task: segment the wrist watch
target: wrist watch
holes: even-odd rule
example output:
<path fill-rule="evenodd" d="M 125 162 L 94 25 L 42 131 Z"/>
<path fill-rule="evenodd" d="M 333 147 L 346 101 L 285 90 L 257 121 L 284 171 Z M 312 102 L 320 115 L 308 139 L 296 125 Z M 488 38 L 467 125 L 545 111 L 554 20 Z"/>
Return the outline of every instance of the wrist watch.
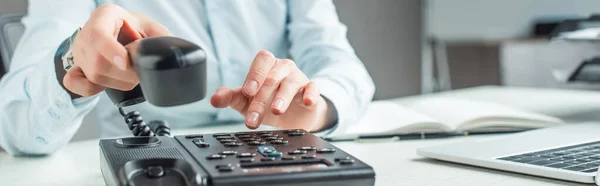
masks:
<path fill-rule="evenodd" d="M 54 56 L 54 62 L 56 77 L 59 84 L 64 90 L 68 92 L 71 98 L 73 99 L 81 97 L 81 96 L 70 91 L 64 87 L 63 80 L 64 76 L 66 75 L 68 70 L 75 66 L 73 54 L 71 49 L 78 34 L 82 27 L 80 27 L 68 38 L 61 43 L 56 52 Z"/>
<path fill-rule="evenodd" d="M 60 55 L 60 58 L 62 62 L 63 68 L 66 72 L 70 69 L 74 66 L 75 66 L 74 61 L 74 59 L 72 51 L 72 45 L 73 45 L 78 34 L 81 29 L 81 27 L 80 27 L 68 38 L 64 41 L 62 42 L 57 51 L 57 54 Z"/>

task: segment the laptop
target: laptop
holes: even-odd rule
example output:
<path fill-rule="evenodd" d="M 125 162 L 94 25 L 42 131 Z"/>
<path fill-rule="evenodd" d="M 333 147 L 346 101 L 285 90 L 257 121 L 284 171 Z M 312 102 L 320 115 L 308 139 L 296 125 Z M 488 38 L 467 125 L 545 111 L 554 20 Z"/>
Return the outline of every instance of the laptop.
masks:
<path fill-rule="evenodd" d="M 571 124 L 494 137 L 418 149 L 417 153 L 421 156 L 446 161 L 482 167 L 525 174 L 570 181 L 584 183 L 594 183 L 600 186 L 600 177 L 598 177 L 598 169 L 600 165 L 600 123 L 587 123 Z"/>

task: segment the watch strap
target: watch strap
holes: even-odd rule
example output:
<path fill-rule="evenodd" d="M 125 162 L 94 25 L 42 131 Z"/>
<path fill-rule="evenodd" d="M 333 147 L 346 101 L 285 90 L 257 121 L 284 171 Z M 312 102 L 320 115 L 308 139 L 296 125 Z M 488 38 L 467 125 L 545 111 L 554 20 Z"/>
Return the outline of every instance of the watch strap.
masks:
<path fill-rule="evenodd" d="M 81 28 L 78 28 L 73 34 L 62 42 L 59 46 L 54 56 L 54 64 L 57 80 L 60 86 L 69 94 L 72 99 L 80 98 L 81 96 L 70 91 L 64 85 L 63 80 L 68 70 L 74 66 L 72 54 L 71 49 L 74 40 Z M 68 53 L 70 53 L 70 62 L 65 62 L 64 60 Z"/>

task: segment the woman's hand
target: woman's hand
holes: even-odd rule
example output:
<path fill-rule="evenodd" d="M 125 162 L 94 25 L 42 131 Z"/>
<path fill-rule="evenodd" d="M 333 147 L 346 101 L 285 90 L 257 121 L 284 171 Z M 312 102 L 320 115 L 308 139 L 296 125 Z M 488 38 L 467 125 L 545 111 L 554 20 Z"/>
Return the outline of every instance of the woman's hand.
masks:
<path fill-rule="evenodd" d="M 318 87 L 313 83 L 311 83 L 307 77 L 296 65 L 292 60 L 286 59 L 278 59 L 271 53 L 267 51 L 262 51 L 257 54 L 254 60 L 244 83 L 243 87 L 235 89 L 223 88 L 218 89 L 211 99 L 211 103 L 214 107 L 223 108 L 229 106 L 241 113 L 245 118 L 245 123 L 248 128 L 255 129 L 259 127 L 260 123 L 284 129 L 304 129 L 308 131 L 318 131 L 326 128 L 331 121 L 327 121 L 328 109 L 327 101 L 320 95 Z"/>
<path fill-rule="evenodd" d="M 69 70 L 63 79 L 63 83 L 65 88 L 76 94 L 83 96 L 89 96 L 94 95 L 102 91 L 106 88 L 110 88 L 122 90 L 131 90 L 140 82 L 131 65 L 127 50 L 123 45 L 140 38 L 154 36 L 171 35 L 166 28 L 148 17 L 139 13 L 131 13 L 116 5 L 110 4 L 100 5 L 93 13 L 76 37 L 71 49 L 75 66 Z"/>

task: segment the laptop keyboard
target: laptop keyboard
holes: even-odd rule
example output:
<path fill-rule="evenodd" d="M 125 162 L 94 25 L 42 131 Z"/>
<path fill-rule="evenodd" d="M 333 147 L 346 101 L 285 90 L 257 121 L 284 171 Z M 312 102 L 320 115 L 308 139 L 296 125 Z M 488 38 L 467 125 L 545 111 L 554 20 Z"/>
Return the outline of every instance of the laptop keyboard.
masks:
<path fill-rule="evenodd" d="M 514 162 L 561 169 L 573 171 L 590 173 L 593 172 L 597 172 L 600 165 L 600 141 L 576 145 L 547 150 L 528 153 L 498 158 L 499 159 Z"/>

